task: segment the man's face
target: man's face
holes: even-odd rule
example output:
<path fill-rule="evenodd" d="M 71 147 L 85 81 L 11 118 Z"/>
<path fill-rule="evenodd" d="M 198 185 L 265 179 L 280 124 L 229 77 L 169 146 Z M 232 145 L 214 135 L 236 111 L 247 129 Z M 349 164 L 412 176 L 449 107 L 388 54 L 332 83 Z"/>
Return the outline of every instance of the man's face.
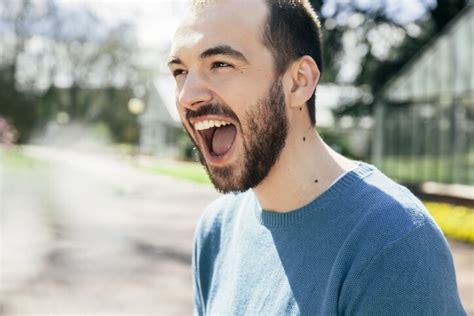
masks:
<path fill-rule="evenodd" d="M 244 7 L 239 0 L 206 5 L 203 9 L 191 14 L 175 35 L 169 66 L 176 80 L 176 98 L 178 110 L 184 127 L 198 149 L 201 162 L 206 168 L 215 187 L 222 192 L 243 191 L 256 186 L 264 179 L 276 161 L 285 143 L 288 126 L 285 105 L 285 96 L 280 78 L 275 78 L 274 71 L 273 57 L 262 41 L 263 24 L 265 20 L 267 8 L 263 2 L 245 2 Z"/>

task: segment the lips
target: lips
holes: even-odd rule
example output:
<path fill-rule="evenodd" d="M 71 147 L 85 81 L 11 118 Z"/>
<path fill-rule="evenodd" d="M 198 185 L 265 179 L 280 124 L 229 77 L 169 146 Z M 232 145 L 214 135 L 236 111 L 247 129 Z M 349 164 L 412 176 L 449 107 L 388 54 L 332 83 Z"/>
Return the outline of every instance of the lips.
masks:
<path fill-rule="evenodd" d="M 221 163 L 227 160 L 235 142 L 237 131 L 236 125 L 228 121 L 220 119 L 208 119 L 202 119 L 194 120 L 191 122 L 200 138 L 200 143 L 207 160 L 214 163 Z"/>

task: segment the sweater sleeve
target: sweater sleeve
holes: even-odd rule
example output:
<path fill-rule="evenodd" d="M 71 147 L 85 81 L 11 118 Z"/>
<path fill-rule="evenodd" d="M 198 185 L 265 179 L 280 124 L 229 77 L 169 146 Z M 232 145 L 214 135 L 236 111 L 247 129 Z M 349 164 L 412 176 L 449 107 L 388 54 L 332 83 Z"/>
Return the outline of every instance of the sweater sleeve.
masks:
<path fill-rule="evenodd" d="M 350 284 L 346 289 L 345 301 L 340 303 L 340 313 L 346 315 L 466 315 L 458 295 L 452 257 L 447 243 L 441 232 L 429 223 L 425 223 L 398 239 L 390 243 L 371 259 L 367 265 Z"/>

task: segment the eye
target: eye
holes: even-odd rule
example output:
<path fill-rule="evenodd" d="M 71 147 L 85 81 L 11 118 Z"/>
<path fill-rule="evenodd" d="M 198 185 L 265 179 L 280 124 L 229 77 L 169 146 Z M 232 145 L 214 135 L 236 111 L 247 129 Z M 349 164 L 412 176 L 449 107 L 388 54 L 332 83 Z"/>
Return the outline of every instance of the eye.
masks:
<path fill-rule="evenodd" d="M 176 77 L 180 75 L 188 73 L 187 72 L 187 71 L 183 69 L 176 69 L 172 71 L 173 78 L 174 77 Z"/>
<path fill-rule="evenodd" d="M 220 68 L 222 68 L 233 67 L 233 66 L 227 63 L 223 62 L 213 62 L 211 66 L 211 69 Z"/>

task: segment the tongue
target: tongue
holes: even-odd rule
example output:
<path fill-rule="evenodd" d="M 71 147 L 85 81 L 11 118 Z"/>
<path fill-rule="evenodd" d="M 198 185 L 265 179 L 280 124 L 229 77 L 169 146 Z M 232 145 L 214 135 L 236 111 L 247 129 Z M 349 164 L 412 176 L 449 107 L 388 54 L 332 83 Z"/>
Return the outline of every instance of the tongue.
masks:
<path fill-rule="evenodd" d="M 212 149 L 213 153 L 219 156 L 223 155 L 227 153 L 231 147 L 234 141 L 236 134 L 236 129 L 234 125 L 230 124 L 222 127 L 217 128 L 213 136 L 212 141 Z"/>

